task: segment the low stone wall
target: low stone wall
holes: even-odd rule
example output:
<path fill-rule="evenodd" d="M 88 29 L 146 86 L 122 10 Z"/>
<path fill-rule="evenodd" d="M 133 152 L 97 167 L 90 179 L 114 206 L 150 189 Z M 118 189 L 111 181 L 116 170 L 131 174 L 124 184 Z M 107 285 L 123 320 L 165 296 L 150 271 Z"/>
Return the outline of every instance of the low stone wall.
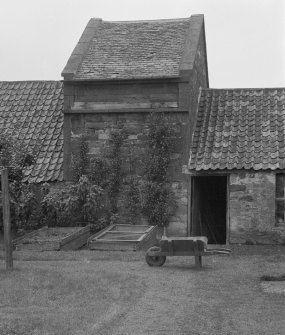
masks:
<path fill-rule="evenodd" d="M 229 204 L 229 243 L 256 244 L 285 244 L 285 227 L 277 227 L 275 223 L 275 173 L 271 172 L 242 172 L 230 174 L 230 180 L 229 191 L 230 195 Z"/>

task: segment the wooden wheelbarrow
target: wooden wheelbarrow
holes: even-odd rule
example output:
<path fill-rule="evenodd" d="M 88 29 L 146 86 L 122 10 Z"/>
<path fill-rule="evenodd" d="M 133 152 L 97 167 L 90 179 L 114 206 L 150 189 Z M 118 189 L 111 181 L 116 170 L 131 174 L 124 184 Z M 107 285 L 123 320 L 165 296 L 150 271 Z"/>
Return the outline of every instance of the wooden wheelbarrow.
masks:
<path fill-rule="evenodd" d="M 155 246 L 148 249 L 145 256 L 146 261 L 149 266 L 162 266 L 165 262 L 167 256 L 195 256 L 195 263 L 196 267 L 202 267 L 202 256 L 208 256 L 220 254 L 227 255 L 231 252 L 231 250 L 222 248 L 207 249 L 208 238 L 203 236 L 195 237 L 173 237 L 169 238 L 163 235 L 159 242 L 159 246 Z"/>

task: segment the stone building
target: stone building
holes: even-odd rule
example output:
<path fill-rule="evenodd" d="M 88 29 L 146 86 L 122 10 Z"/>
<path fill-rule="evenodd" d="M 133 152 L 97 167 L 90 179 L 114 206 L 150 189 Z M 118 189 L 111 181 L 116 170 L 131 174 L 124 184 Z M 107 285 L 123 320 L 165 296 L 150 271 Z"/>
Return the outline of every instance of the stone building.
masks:
<path fill-rule="evenodd" d="M 185 172 L 189 174 L 189 182 L 190 186 L 188 226 L 190 235 L 207 235 L 211 243 L 285 244 L 285 238 L 285 116 L 285 88 L 277 89 L 202 89 L 199 100 L 198 108 L 192 140 L 189 163 Z"/>
<path fill-rule="evenodd" d="M 141 175 L 147 135 L 149 128 L 149 116 L 151 112 L 164 113 L 168 117 L 174 129 L 170 171 L 170 179 L 176 198 L 178 207 L 168 231 L 177 235 L 187 235 L 187 183 L 182 172 L 182 165 L 187 163 L 189 148 L 189 141 L 200 87 L 208 87 L 207 58 L 203 15 L 195 15 L 189 18 L 168 20 L 114 22 L 91 19 L 88 24 L 67 63 L 62 73 L 64 80 L 64 177 L 67 181 L 70 177 L 72 155 L 78 151 L 78 141 L 83 133 L 87 137 L 91 155 L 95 156 L 104 151 L 112 132 L 123 128 L 127 136 L 122 148 L 125 172 L 129 173 L 132 168 L 134 174 Z M 134 162 L 130 168 L 130 161 Z"/>
<path fill-rule="evenodd" d="M 25 171 L 26 181 L 33 183 L 70 181 L 72 157 L 80 150 L 78 145 L 83 135 L 88 140 L 90 156 L 95 157 L 106 150 L 112 132 L 123 129 L 126 135 L 122 149 L 124 174 L 142 175 L 142 168 L 150 122 L 149 115 L 153 112 L 166 114 L 173 129 L 173 146 L 169 176 L 178 206 L 167 233 L 175 236 L 206 235 L 211 243 L 262 243 L 285 244 L 285 89 L 209 89 L 204 22 L 203 15 L 194 15 L 189 18 L 165 20 L 112 22 L 95 19 L 90 20 L 63 71 L 63 82 L 38 81 L 22 82 L 0 82 L 0 128 L 18 134 L 18 139 L 37 149 L 36 163 Z"/>

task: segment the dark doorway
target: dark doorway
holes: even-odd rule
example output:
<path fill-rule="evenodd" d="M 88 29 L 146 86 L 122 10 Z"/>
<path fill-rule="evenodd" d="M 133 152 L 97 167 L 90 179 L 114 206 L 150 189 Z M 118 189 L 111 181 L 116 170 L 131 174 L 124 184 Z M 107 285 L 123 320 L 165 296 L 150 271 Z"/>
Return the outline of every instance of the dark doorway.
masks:
<path fill-rule="evenodd" d="M 227 176 L 196 176 L 192 178 L 192 213 L 191 236 L 207 236 L 209 244 L 226 244 L 227 224 Z"/>

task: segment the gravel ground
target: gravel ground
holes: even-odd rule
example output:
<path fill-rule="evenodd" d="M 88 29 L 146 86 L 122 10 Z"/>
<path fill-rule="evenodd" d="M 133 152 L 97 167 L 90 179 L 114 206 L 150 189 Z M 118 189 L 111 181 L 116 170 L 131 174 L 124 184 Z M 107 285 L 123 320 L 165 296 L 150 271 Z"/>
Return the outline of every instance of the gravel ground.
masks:
<path fill-rule="evenodd" d="M 85 250 L 74 252 L 44 252 L 40 253 L 14 252 L 14 271 L 10 273 L 5 272 L 4 253 L 0 253 L 0 334 L 61 334 L 131 335 L 152 334 L 179 334 L 184 335 L 209 334 L 213 335 L 234 334 L 285 335 L 285 291 L 284 282 L 272 283 L 260 282 L 260 276 L 285 273 L 285 247 L 261 246 L 235 246 L 230 256 L 203 257 L 203 268 L 199 270 L 194 267 L 194 259 L 190 257 L 169 257 L 162 268 L 151 268 L 144 262 L 144 253 L 118 252 L 98 252 Z M 274 285 L 279 289 L 272 289 Z"/>

